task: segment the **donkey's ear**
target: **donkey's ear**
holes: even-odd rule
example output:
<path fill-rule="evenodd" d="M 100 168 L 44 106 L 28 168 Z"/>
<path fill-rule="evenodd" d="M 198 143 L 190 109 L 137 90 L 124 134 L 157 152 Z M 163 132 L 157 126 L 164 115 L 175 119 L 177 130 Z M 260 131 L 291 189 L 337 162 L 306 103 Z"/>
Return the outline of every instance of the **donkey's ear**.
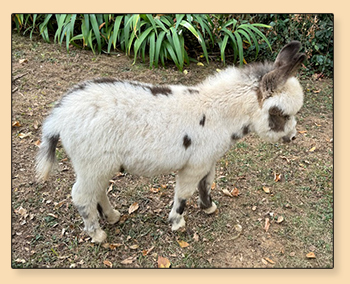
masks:
<path fill-rule="evenodd" d="M 279 68 L 285 65 L 290 64 L 293 59 L 293 57 L 297 54 L 301 47 L 301 43 L 298 41 L 291 41 L 289 44 L 285 45 L 279 53 L 274 63 L 274 69 Z"/>
<path fill-rule="evenodd" d="M 263 97 L 267 97 L 273 95 L 274 91 L 285 84 L 288 78 L 294 76 L 297 71 L 302 63 L 306 59 L 306 55 L 302 53 L 298 53 L 301 46 L 300 42 L 296 41 L 292 41 L 292 42 L 283 47 L 276 59 L 274 63 L 274 69 L 268 73 L 264 75 L 260 83 L 260 89 L 263 93 Z"/>

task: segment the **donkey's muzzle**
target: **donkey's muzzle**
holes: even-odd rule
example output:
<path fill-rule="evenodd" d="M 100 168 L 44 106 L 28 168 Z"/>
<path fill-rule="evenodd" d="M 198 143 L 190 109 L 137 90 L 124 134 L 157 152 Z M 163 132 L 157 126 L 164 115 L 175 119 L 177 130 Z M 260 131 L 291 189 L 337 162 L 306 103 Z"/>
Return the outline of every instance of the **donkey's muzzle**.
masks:
<path fill-rule="evenodd" d="M 288 137 L 290 136 L 284 136 L 283 138 L 282 136 L 282 141 L 285 143 L 290 143 L 291 141 L 296 139 L 296 137 L 294 136 Z"/>

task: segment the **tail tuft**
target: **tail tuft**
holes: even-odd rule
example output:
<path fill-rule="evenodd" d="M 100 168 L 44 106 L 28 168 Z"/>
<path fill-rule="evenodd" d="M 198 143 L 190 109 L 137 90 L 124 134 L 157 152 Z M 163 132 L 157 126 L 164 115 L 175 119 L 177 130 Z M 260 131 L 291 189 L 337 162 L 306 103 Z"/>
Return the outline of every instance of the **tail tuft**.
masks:
<path fill-rule="evenodd" d="M 59 135 L 53 135 L 51 136 L 43 136 L 43 140 L 41 144 L 40 145 L 39 151 L 36 158 L 36 170 L 38 181 L 44 180 L 43 181 L 47 180 L 47 179 L 55 164 L 56 160 L 56 147 L 59 139 Z"/>

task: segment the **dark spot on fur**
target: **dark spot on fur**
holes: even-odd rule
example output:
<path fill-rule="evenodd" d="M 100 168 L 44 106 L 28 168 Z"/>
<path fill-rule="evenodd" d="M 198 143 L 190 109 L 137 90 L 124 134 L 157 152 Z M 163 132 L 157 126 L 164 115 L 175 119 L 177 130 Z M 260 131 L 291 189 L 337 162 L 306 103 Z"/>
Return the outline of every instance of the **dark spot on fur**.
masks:
<path fill-rule="evenodd" d="M 233 140 L 237 140 L 241 139 L 241 136 L 234 133 L 231 135 L 231 139 Z"/>
<path fill-rule="evenodd" d="M 210 185 L 207 180 L 208 175 L 205 175 L 201 180 L 198 185 L 199 194 L 200 200 L 200 204 L 199 204 L 201 209 L 206 209 L 211 207 L 212 205 L 212 201 L 211 197 L 209 193 L 209 187 Z"/>
<path fill-rule="evenodd" d="M 98 202 L 97 204 L 97 211 L 98 211 L 101 218 L 105 215 L 104 214 L 102 207 Z"/>
<path fill-rule="evenodd" d="M 190 94 L 199 93 L 199 90 L 191 88 L 188 88 L 188 91 Z"/>
<path fill-rule="evenodd" d="M 206 117 L 203 113 L 203 116 L 199 123 L 200 125 L 204 127 L 206 118 Z"/>
<path fill-rule="evenodd" d="M 167 86 L 154 86 L 150 87 L 150 90 L 152 94 L 156 96 L 156 95 L 160 94 L 164 95 L 168 95 L 172 93 L 171 89 Z"/>
<path fill-rule="evenodd" d="M 191 140 L 187 134 L 186 134 L 183 139 L 183 145 L 185 148 L 186 149 L 190 146 L 192 142 L 191 141 Z"/>
<path fill-rule="evenodd" d="M 249 125 L 247 125 L 243 127 L 242 133 L 243 135 L 247 135 L 250 131 L 249 129 Z"/>
<path fill-rule="evenodd" d="M 99 84 L 113 84 L 117 82 L 118 82 L 120 81 L 114 78 L 106 77 L 100 77 L 102 78 L 97 78 L 91 81 L 94 83 Z"/>
<path fill-rule="evenodd" d="M 181 199 L 179 200 L 180 204 L 179 206 L 176 210 L 176 212 L 181 215 L 183 214 L 186 204 L 186 200 L 185 199 Z"/>
<path fill-rule="evenodd" d="M 238 133 L 233 133 L 231 136 L 232 141 L 233 140 L 237 140 L 241 139 L 244 135 L 246 135 L 250 132 L 249 125 L 247 125 L 243 127 L 242 126 L 241 133 L 237 134 Z"/>
<path fill-rule="evenodd" d="M 143 84 L 139 82 L 133 81 L 128 82 L 129 84 L 135 87 L 144 88 L 142 89 L 150 91 L 151 89 L 151 87 L 147 85 Z"/>
<path fill-rule="evenodd" d="M 272 130 L 276 132 L 280 132 L 284 131 L 284 129 L 286 122 L 289 118 L 289 116 L 288 115 L 284 115 L 282 110 L 279 108 L 275 106 L 276 107 L 271 107 L 269 111 L 269 126 L 271 129 Z"/>

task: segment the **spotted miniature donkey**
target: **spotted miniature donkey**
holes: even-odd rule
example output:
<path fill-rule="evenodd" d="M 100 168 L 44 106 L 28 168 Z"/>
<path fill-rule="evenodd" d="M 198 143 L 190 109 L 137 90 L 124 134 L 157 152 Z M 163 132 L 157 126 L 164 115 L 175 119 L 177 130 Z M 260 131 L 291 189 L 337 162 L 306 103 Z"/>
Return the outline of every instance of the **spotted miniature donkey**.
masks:
<path fill-rule="evenodd" d="M 242 68 L 231 67 L 207 79 L 198 85 L 190 87 L 181 85 L 154 85 L 132 81 L 124 81 L 108 78 L 100 78 L 79 84 L 66 93 L 56 105 L 43 124 L 42 133 L 42 141 L 37 158 L 36 168 L 39 180 L 46 180 L 55 163 L 55 149 L 59 138 L 70 158 L 76 174 L 76 181 L 72 189 L 73 202 L 85 222 L 85 230 L 94 242 L 103 242 L 106 238 L 106 233 L 100 228 L 98 211 L 112 224 L 120 220 L 120 213 L 113 209 L 106 194 L 106 190 L 110 178 L 121 169 L 133 174 L 151 176 L 177 171 L 174 201 L 169 217 L 174 231 L 185 225 L 183 214 L 186 202 L 198 187 L 200 208 L 207 214 L 213 213 L 217 207 L 211 198 L 210 191 L 215 172 L 215 163 L 236 141 L 250 132 L 254 132 L 267 141 L 275 142 L 281 139 L 286 142 L 293 140 L 296 134 L 296 124 L 295 115 L 303 105 L 303 91 L 298 81 L 294 76 L 306 56 L 299 52 L 301 45 L 298 41 L 292 41 L 281 50 L 274 63 L 255 63 Z"/>

